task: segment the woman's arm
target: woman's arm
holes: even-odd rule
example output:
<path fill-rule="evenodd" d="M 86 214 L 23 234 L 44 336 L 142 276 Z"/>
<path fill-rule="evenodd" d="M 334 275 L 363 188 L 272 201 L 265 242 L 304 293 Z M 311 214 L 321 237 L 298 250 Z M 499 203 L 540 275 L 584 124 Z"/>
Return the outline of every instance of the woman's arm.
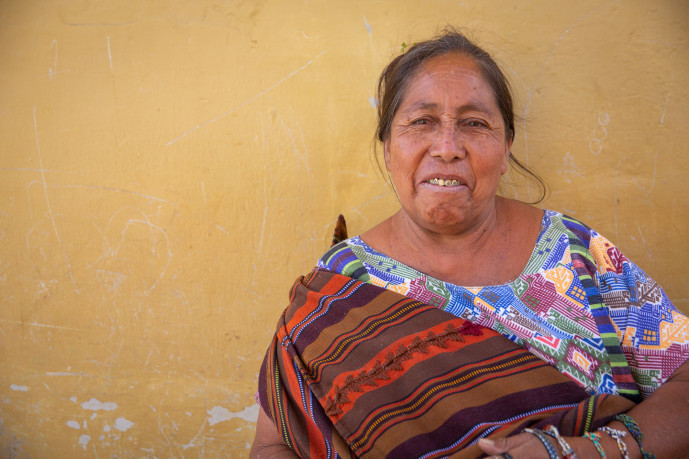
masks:
<path fill-rule="evenodd" d="M 667 381 L 663 384 L 650 396 L 627 413 L 637 422 L 643 434 L 642 446 L 645 452 L 653 454 L 658 458 L 689 457 L 689 436 L 685 433 L 689 422 L 689 360 L 678 368 Z M 482 440 L 478 444 L 485 453 L 496 455 L 507 452 L 515 459 L 531 457 L 548 457 L 545 448 L 532 434 L 523 433 L 507 438 L 499 439 L 494 442 Z M 599 457 L 591 441 L 582 437 L 564 437 L 579 457 Z M 601 442 L 608 458 L 617 458 L 621 457 L 615 441 L 604 433 Z M 641 451 L 631 435 L 628 433 L 624 440 L 628 448 L 630 458 L 641 458 Z M 615 429 L 629 432 L 624 425 L 617 420 L 608 425 Z"/>
<path fill-rule="evenodd" d="M 657 389 L 646 400 L 639 404 L 627 413 L 637 422 L 643 434 L 643 448 L 646 452 L 654 454 L 659 458 L 672 457 L 689 457 L 689 437 L 686 432 L 689 425 L 689 361 L 686 361 Z M 626 430 L 623 424 L 617 421 L 609 425 L 620 430 Z M 631 441 L 627 441 L 628 446 Z"/>
<path fill-rule="evenodd" d="M 260 409 L 256 427 L 256 432 L 249 457 L 253 459 L 267 458 L 274 459 L 292 459 L 298 457 L 285 443 L 279 435 L 275 426 L 271 420 L 262 409 Z"/>

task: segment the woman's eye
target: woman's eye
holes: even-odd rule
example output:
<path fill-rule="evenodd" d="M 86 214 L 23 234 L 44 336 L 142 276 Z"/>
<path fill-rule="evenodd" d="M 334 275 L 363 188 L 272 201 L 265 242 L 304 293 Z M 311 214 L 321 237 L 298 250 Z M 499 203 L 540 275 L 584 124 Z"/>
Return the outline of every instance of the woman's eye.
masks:
<path fill-rule="evenodd" d="M 486 124 L 480 121 L 476 120 L 471 120 L 466 123 L 468 127 L 485 127 L 486 125 Z"/>
<path fill-rule="evenodd" d="M 424 125 L 429 124 L 430 121 L 428 119 L 422 118 L 423 119 L 418 119 L 413 121 L 412 124 L 415 125 Z"/>

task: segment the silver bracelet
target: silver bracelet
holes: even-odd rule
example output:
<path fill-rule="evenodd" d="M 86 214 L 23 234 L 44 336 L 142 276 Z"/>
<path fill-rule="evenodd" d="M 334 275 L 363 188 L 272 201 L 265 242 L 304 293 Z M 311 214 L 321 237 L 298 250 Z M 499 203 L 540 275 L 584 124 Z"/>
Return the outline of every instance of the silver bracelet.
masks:
<path fill-rule="evenodd" d="M 617 445 L 623 459 L 630 459 L 627 446 L 623 439 L 627 434 L 626 432 L 612 428 L 607 426 L 603 426 L 597 430 L 605 433 L 611 437 L 616 440 Z"/>
<path fill-rule="evenodd" d="M 525 428 L 524 431 L 531 434 L 535 436 L 542 442 L 546 449 L 549 455 L 549 459 L 559 459 L 559 455 L 557 450 L 555 446 L 549 441 L 544 431 L 540 429 Z"/>
<path fill-rule="evenodd" d="M 571 447 L 561 435 L 559 431 L 556 426 L 552 425 L 548 425 L 544 432 L 549 435 L 553 437 L 558 443 L 562 449 L 562 454 L 564 458 L 573 459 L 578 459 L 575 453 Z"/>

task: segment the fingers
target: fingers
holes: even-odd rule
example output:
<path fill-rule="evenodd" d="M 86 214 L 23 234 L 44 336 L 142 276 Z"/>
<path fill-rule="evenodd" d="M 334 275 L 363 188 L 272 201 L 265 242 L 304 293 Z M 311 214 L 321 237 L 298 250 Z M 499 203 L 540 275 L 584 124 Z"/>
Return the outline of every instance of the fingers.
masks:
<path fill-rule="evenodd" d="M 484 453 L 495 458 L 511 459 L 530 458 L 534 459 L 541 458 L 548 458 L 549 456 L 545 448 L 538 438 L 531 434 L 527 433 L 522 433 L 510 437 L 490 439 L 480 439 L 477 444 Z"/>
<path fill-rule="evenodd" d="M 511 437 L 498 438 L 492 439 L 481 439 L 478 441 L 478 445 L 484 453 L 488 454 L 497 455 L 519 447 L 530 441 L 532 436 L 529 434 L 522 433 Z"/>
<path fill-rule="evenodd" d="M 498 455 L 490 456 L 491 459 L 514 459 L 510 453 L 505 452 Z"/>

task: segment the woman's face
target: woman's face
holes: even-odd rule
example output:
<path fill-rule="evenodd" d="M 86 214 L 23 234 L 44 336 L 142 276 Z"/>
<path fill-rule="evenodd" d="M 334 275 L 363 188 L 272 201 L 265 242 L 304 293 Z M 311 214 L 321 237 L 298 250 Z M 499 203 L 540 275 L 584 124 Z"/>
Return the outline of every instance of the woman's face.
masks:
<path fill-rule="evenodd" d="M 484 79 L 476 63 L 472 58 L 459 54 L 450 54 L 429 59 L 418 71 L 411 81 L 398 110 L 393 118 L 389 138 L 384 143 L 385 162 L 401 202 L 402 208 L 416 224 L 430 231 L 446 234 L 461 232 L 489 217 L 494 210 L 496 192 L 501 175 L 506 172 L 511 144 L 507 139 L 504 122 L 491 87 Z"/>

